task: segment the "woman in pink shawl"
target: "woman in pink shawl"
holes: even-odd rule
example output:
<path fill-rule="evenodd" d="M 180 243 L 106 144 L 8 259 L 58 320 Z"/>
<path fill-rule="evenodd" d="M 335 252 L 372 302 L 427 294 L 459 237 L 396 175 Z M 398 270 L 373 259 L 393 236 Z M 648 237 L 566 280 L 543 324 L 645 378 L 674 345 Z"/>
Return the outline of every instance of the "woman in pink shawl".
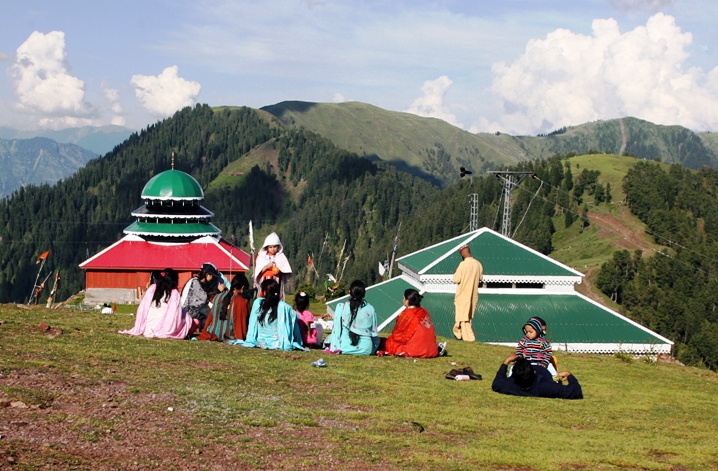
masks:
<path fill-rule="evenodd" d="M 261 289 L 261 284 L 265 279 L 274 278 L 280 285 L 280 296 L 283 301 L 284 297 L 284 286 L 286 282 L 291 276 L 292 270 L 287 258 L 283 253 L 283 247 L 277 234 L 274 232 L 267 236 L 262 247 L 255 260 L 254 282 L 256 287 Z M 263 297 L 261 290 L 258 297 Z"/>
<path fill-rule="evenodd" d="M 180 303 L 180 294 L 177 289 L 178 283 L 178 273 L 169 267 L 160 273 L 155 283 L 149 287 L 143 298 L 137 311 L 134 327 L 130 330 L 121 331 L 118 333 L 152 338 L 185 339 L 193 327 L 193 319 L 182 310 Z"/>

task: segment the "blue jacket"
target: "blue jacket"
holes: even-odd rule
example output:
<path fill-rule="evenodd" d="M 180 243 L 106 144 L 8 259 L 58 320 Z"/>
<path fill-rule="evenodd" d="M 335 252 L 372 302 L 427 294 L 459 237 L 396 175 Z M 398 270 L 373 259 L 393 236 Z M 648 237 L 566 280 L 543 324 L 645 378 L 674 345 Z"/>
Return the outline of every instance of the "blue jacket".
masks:
<path fill-rule="evenodd" d="M 536 375 L 536 379 L 530 388 L 523 390 L 517 385 L 512 377 L 507 377 L 507 365 L 502 364 L 499 369 L 492 384 L 492 389 L 499 393 L 520 396 L 552 398 L 575 399 L 582 399 L 583 397 L 581 386 L 576 378 L 572 375 L 568 376 L 568 385 L 563 385 L 554 381 L 550 373 L 543 366 L 532 365 Z"/>

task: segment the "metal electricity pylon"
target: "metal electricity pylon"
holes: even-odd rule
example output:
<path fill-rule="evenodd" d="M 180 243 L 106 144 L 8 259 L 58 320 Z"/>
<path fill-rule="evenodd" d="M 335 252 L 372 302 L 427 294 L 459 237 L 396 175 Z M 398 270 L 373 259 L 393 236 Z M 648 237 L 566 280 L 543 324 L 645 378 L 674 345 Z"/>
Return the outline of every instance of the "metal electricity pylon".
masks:
<path fill-rule="evenodd" d="M 478 193 L 473 193 L 468 196 L 471 198 L 471 207 L 469 227 L 470 232 L 476 231 L 478 228 Z"/>
<path fill-rule="evenodd" d="M 530 176 L 535 177 L 534 172 L 504 171 L 490 171 L 490 173 L 503 181 L 503 189 L 504 203 L 501 232 L 503 236 L 511 238 L 511 195 L 513 191 L 521 182 L 525 177 Z"/>

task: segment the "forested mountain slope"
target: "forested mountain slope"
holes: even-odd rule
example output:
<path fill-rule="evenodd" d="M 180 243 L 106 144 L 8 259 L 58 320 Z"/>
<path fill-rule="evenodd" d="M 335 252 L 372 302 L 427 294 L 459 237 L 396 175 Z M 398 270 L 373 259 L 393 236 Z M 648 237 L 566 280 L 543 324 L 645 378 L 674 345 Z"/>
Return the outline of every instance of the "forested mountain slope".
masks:
<path fill-rule="evenodd" d="M 84 288 L 78 263 L 121 238 L 123 228 L 131 222 L 130 212 L 141 204 L 140 194 L 147 180 L 170 167 L 171 152 L 176 152 L 176 167 L 193 175 L 205 189 L 205 205 L 217 214 L 212 221 L 248 252 L 248 221 L 254 222 L 256 246 L 272 229 L 279 232 L 295 272 L 291 288 L 309 280 L 321 293 L 328 272 L 347 282 L 359 277 L 369 283 L 378 281 L 378 263 L 387 260 L 398 231 L 398 257 L 468 230 L 469 195 L 477 192 L 479 201 L 478 225 L 500 229 L 501 181 L 491 176 L 476 175 L 442 189 L 383 162 L 373 162 L 340 148 L 316 133 L 273 123 L 256 110 L 245 108 L 215 110 L 200 104 L 135 134 L 105 157 L 92 160 L 74 175 L 53 186 L 29 186 L 0 201 L 0 301 L 26 301 L 36 272 L 35 257 L 50 248 L 49 268 L 62 270 L 61 300 Z M 710 348 L 718 348 L 709 330 L 714 324 L 714 261 L 716 201 L 718 173 L 708 167 L 696 173 L 674 164 L 668 173 L 656 164 L 626 157 L 628 178 L 613 173 L 615 156 L 593 155 L 605 167 L 602 172 L 560 156 L 520 163 L 510 169 L 535 172 L 537 179 L 526 179 L 514 194 L 512 218 L 513 238 L 543 253 L 569 253 L 564 244 L 577 244 L 562 236 L 570 232 L 578 238 L 598 236 L 591 218 L 618 208 L 628 208 L 648 227 L 658 251 L 670 234 L 671 246 L 663 256 L 618 255 L 613 266 L 609 245 L 599 255 L 609 262 L 596 278 L 599 287 L 626 308 L 626 313 L 681 344 L 682 360 L 709 363 Z M 649 278 L 612 278 L 604 273 L 634 273 L 625 263 L 641 264 L 637 272 Z M 631 304 L 614 293 L 632 292 L 649 305 Z M 311 254 L 319 276 L 311 274 L 306 260 Z M 710 254 L 707 262 L 695 254 Z"/>
<path fill-rule="evenodd" d="M 83 166 L 91 159 L 97 157 L 94 153 L 72 144 L 61 144 L 49 139 L 40 137 L 29 139 L 18 139 L 8 140 L 0 139 L 0 197 L 6 196 L 23 186 L 31 184 L 39 185 L 45 183 L 52 183 L 69 176 Z"/>
<path fill-rule="evenodd" d="M 147 181 L 157 173 L 169 169 L 172 151 L 177 154 L 175 167 L 191 174 L 205 187 L 228 162 L 237 159 L 254 147 L 278 134 L 253 109 L 244 109 L 215 113 L 207 105 L 199 105 L 193 109 L 185 108 L 169 118 L 133 135 L 125 142 L 103 157 L 92 160 L 75 174 L 53 186 L 45 185 L 22 188 L 0 202 L 0 268 L 0 301 L 26 301 L 31 291 L 36 271 L 35 259 L 42 252 L 49 249 L 48 268 L 62 270 L 62 281 L 58 299 L 64 299 L 85 287 L 78 264 L 93 254 L 118 240 L 122 235 L 122 231 L 131 221 L 130 212 L 141 205 L 140 194 Z"/>

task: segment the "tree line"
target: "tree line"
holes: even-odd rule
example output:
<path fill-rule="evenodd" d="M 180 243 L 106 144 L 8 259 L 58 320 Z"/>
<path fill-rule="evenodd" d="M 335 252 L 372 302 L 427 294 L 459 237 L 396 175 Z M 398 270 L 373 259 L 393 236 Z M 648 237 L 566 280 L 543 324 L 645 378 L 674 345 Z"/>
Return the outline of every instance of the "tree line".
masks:
<path fill-rule="evenodd" d="M 647 232 L 662 248 L 654 253 L 617 251 L 611 260 L 603 265 L 598 275 L 597 286 L 621 306 L 629 316 L 675 342 L 677 359 L 687 364 L 702 364 L 714 370 L 718 367 L 718 171 L 705 167 L 698 171 L 688 170 L 674 163 L 667 172 L 652 162 L 638 162 L 624 178 L 623 187 L 629 208 L 647 227 Z"/>

